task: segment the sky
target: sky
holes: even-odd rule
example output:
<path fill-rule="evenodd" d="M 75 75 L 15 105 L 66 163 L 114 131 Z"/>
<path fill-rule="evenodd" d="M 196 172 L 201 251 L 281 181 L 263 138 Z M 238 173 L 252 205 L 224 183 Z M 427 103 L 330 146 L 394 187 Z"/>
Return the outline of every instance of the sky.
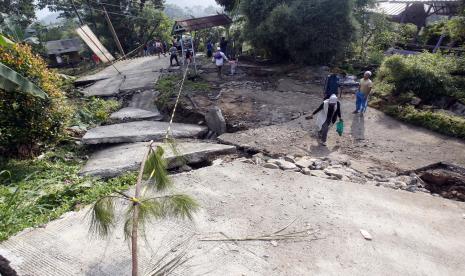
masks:
<path fill-rule="evenodd" d="M 217 5 L 215 1 L 216 0 L 166 0 L 167 5 L 168 4 L 175 4 L 181 7 L 185 7 L 200 6 L 204 6 L 206 7 L 211 5 L 215 6 Z M 52 14 L 48 9 L 45 9 L 37 11 L 36 15 L 38 20 L 40 20 Z"/>

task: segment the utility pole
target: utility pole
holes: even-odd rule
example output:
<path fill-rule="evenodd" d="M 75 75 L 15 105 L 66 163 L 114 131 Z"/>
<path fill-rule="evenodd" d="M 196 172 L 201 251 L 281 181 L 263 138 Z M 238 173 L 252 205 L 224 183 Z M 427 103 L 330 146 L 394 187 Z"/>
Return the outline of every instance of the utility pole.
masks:
<path fill-rule="evenodd" d="M 125 54 L 121 44 L 119 40 L 112 24 L 108 14 L 104 6 L 102 5 L 103 10 L 105 15 L 106 20 L 108 24 L 113 37 L 116 43 L 117 47 L 120 52 L 122 56 L 125 56 Z"/>
<path fill-rule="evenodd" d="M 81 27 L 83 24 L 84 26 L 84 24 L 77 10 L 75 5 L 74 0 L 71 0 L 72 5 L 75 12 L 80 22 Z"/>

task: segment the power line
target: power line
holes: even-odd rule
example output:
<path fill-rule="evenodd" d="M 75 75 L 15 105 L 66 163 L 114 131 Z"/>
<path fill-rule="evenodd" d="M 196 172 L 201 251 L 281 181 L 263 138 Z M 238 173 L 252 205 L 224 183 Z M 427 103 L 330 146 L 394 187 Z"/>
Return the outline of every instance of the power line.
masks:
<path fill-rule="evenodd" d="M 115 12 L 107 11 L 108 14 L 112 14 L 121 16 L 125 17 L 141 19 L 149 21 L 155 21 L 155 19 L 150 19 L 138 16 L 123 14 L 124 13 L 119 13 Z M 97 9 L 92 7 L 90 7 L 90 9 L 104 13 L 104 10 Z"/>
<path fill-rule="evenodd" d="M 80 23 L 80 27 L 79 27 L 81 30 L 94 45 L 101 53 L 107 60 L 109 60 L 114 69 L 120 74 L 122 73 L 116 68 L 116 67 L 109 59 L 103 51 L 97 44 L 82 28 L 83 22 L 75 6 L 74 1 L 75 0 L 71 0 L 72 5 L 74 10 L 76 14 L 79 19 Z"/>

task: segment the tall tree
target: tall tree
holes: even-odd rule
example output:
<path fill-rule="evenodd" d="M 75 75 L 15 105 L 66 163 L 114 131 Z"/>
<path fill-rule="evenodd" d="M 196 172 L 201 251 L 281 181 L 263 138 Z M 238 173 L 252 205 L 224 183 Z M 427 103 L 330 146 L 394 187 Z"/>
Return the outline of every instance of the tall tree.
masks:
<path fill-rule="evenodd" d="M 34 0 L 2 0 L 0 3 L 0 23 L 2 23 L 4 19 L 14 17 L 16 22 L 15 23 L 20 25 L 22 28 L 26 28 L 35 18 L 35 7 Z"/>
<path fill-rule="evenodd" d="M 271 57 L 278 60 L 290 60 L 294 62 L 315 63 L 323 63 L 332 62 L 343 56 L 355 33 L 355 27 L 353 14 L 354 0 L 251 0 L 241 2 L 241 12 L 246 18 L 244 37 L 251 42 L 255 47 L 263 50 Z"/>
<path fill-rule="evenodd" d="M 159 25 L 166 25 L 167 18 L 162 11 L 164 0 L 148 0 L 144 1 L 126 0 L 108 0 L 104 1 L 90 0 L 74 0 L 74 3 L 81 17 L 85 24 L 89 24 L 91 28 L 100 39 L 105 46 L 112 52 L 117 51 L 114 41 L 104 16 L 103 7 L 106 9 L 117 34 L 125 51 L 130 51 L 148 39 L 150 35 L 166 37 L 166 30 L 160 30 Z M 39 0 L 39 5 L 43 6 L 47 5 L 50 10 L 61 12 L 61 16 L 67 18 L 76 18 L 76 14 L 73 7 L 73 1 L 67 0 Z"/>

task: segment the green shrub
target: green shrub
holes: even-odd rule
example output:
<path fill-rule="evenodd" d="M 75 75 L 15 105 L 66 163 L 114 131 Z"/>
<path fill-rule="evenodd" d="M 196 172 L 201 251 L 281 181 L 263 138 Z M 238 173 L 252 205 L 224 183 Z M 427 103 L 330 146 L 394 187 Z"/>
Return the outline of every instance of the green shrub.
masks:
<path fill-rule="evenodd" d="M 382 64 L 378 73 L 377 82 L 389 85 L 392 89 L 392 95 L 397 96 L 403 93 L 413 92 L 417 96 L 426 102 L 430 102 L 443 96 L 447 95 L 451 95 L 457 91 L 457 80 L 450 74 L 457 66 L 456 62 L 453 58 L 445 56 L 439 53 L 435 54 L 427 53 L 423 53 L 419 55 L 403 57 L 405 56 L 396 55 L 386 58 Z"/>
<path fill-rule="evenodd" d="M 21 157 L 29 157 L 40 151 L 44 146 L 54 144 L 62 137 L 64 129 L 72 113 L 59 86 L 61 81 L 57 74 L 47 69 L 46 63 L 38 56 L 32 53 L 31 48 L 27 45 L 16 44 L 9 47 L 0 47 L 0 62 L 14 70 L 34 83 L 40 88 L 47 93 L 48 99 L 42 99 L 30 95 L 17 92 L 7 92 L 0 89 L 0 154 L 20 156 Z"/>
<path fill-rule="evenodd" d="M 16 160 L 0 161 L 0 168 L 9 171 L 0 178 L 0 233 L 0 241 L 4 240 L 25 228 L 39 226 L 59 217 L 66 212 L 79 209 L 106 195 L 129 188 L 137 180 L 134 172 L 106 181 L 90 177 L 79 177 L 78 173 L 82 167 L 84 152 L 80 153 L 81 149 L 69 146 L 57 148 L 53 151 L 46 152 L 41 159 Z"/>
<path fill-rule="evenodd" d="M 161 110 L 163 110 L 166 105 L 170 99 L 170 98 L 174 97 L 176 88 L 181 80 L 179 76 L 175 75 L 170 75 L 159 79 L 155 86 L 155 89 L 160 93 L 156 101 L 157 106 Z"/>
<path fill-rule="evenodd" d="M 72 121 L 72 125 L 83 126 L 91 126 L 98 125 L 107 121 L 110 115 L 114 112 L 118 110 L 121 106 L 120 102 L 113 100 L 105 100 L 100 98 L 92 97 L 75 103 L 79 107 L 76 107 L 77 112 L 75 114 Z"/>
<path fill-rule="evenodd" d="M 388 114 L 401 120 L 436 131 L 440 133 L 459 138 L 465 139 L 465 118 L 457 116 L 451 115 L 441 112 L 424 111 L 415 109 L 413 106 L 391 106 L 383 109 Z"/>

